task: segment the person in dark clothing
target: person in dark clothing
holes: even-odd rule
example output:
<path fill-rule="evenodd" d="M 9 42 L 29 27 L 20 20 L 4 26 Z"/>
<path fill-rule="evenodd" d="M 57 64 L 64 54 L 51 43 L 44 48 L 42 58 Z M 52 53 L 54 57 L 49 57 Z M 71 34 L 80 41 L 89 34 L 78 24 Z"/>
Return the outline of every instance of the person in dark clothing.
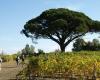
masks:
<path fill-rule="evenodd" d="M 25 58 L 23 54 L 21 57 L 22 63 L 22 68 L 25 63 Z"/>
<path fill-rule="evenodd" d="M 24 57 L 22 57 L 22 62 L 24 62 Z"/>
<path fill-rule="evenodd" d="M 17 65 L 19 65 L 19 61 L 20 59 L 17 55 L 16 60 Z"/>

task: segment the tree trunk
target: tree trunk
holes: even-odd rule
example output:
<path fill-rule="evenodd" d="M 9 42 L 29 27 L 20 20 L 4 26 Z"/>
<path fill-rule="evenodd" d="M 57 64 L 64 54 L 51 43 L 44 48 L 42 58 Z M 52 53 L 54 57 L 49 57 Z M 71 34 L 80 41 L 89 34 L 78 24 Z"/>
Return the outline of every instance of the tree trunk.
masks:
<path fill-rule="evenodd" d="M 60 46 L 61 52 L 65 52 L 65 48 L 64 44 L 60 44 Z"/>

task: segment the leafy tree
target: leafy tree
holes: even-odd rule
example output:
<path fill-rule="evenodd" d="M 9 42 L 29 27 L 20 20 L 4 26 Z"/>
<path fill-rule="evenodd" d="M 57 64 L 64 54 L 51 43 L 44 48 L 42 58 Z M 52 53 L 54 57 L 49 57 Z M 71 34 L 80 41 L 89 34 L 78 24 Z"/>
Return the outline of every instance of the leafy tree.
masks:
<path fill-rule="evenodd" d="M 35 53 L 35 49 L 33 45 L 31 45 L 30 48 L 30 53 L 29 51 L 30 55 L 33 55 Z"/>
<path fill-rule="evenodd" d="M 86 43 L 83 39 L 80 38 L 76 39 L 76 40 L 73 44 L 73 49 L 71 50 L 75 51 L 79 51 L 84 50 L 84 49 L 86 45 Z"/>
<path fill-rule="evenodd" d="M 99 50 L 98 49 L 100 50 L 99 46 L 100 46 L 99 40 L 97 39 L 93 39 L 93 44 L 95 48 L 95 50 Z"/>
<path fill-rule="evenodd" d="M 24 49 L 22 49 L 21 53 L 22 51 L 22 55 L 27 55 L 26 50 Z"/>
<path fill-rule="evenodd" d="M 27 55 L 30 54 L 30 46 L 28 44 L 25 46 L 25 50 Z"/>
<path fill-rule="evenodd" d="M 93 39 L 92 43 L 91 41 L 89 46 L 89 44 L 87 44 L 87 47 L 91 48 L 90 49 L 90 50 L 95 51 L 96 51 L 100 50 L 99 46 L 100 46 L 99 40 L 97 39 Z"/>
<path fill-rule="evenodd" d="M 45 52 L 43 50 L 39 49 L 38 50 L 38 54 L 45 54 Z"/>
<path fill-rule="evenodd" d="M 93 43 L 89 41 L 88 41 L 86 46 L 86 50 L 93 50 Z"/>
<path fill-rule="evenodd" d="M 31 45 L 31 47 L 28 43 L 23 50 L 22 48 L 22 55 L 26 55 L 25 56 L 29 55 L 33 55 L 35 53 L 34 49 L 35 50 L 34 46 Z"/>
<path fill-rule="evenodd" d="M 24 33 L 26 37 L 29 37 L 33 39 L 31 40 L 36 39 L 44 38 L 46 39 L 50 39 L 59 44 L 60 48 L 62 52 L 65 51 L 65 48 L 69 43 L 78 38 L 85 35 L 86 33 L 91 32 L 96 32 L 100 31 L 100 23 L 99 21 L 95 21 L 91 19 L 83 13 L 74 11 L 67 9 L 63 8 L 59 8 L 57 9 L 52 9 L 44 11 L 43 13 L 35 18 L 32 19 L 27 22 L 26 23 L 24 26 L 24 30 L 23 28 L 22 33 Z"/>
<path fill-rule="evenodd" d="M 100 51 L 100 43 L 98 39 L 93 39 L 93 41 L 91 43 L 90 41 L 86 42 L 82 39 L 76 39 L 75 43 L 73 45 L 73 49 L 71 50 L 76 51 L 88 50 L 91 51 Z"/>

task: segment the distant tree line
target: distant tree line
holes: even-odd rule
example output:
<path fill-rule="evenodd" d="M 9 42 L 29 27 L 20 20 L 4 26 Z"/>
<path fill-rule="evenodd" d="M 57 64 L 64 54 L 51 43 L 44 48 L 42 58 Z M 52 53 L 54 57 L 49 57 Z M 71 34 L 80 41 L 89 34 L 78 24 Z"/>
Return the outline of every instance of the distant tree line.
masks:
<path fill-rule="evenodd" d="M 87 41 L 89 42 L 84 41 L 84 39 L 80 38 L 79 39 L 75 39 L 77 40 L 73 43 L 73 49 L 71 50 L 76 51 L 83 51 L 81 50 L 88 51 L 100 51 L 100 43 L 98 39 L 94 39 L 91 41 Z"/>

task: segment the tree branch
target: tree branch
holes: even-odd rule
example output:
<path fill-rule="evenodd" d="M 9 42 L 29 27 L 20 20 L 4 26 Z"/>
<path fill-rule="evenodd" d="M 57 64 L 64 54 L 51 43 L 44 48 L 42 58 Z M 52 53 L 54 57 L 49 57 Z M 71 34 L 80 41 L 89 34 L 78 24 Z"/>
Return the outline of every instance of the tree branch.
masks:
<path fill-rule="evenodd" d="M 60 39 L 61 39 L 60 35 L 57 31 L 56 33 L 57 37 Z"/>
<path fill-rule="evenodd" d="M 70 42 L 79 37 L 83 35 L 85 35 L 85 33 L 78 35 L 73 38 L 72 37 L 66 42 L 65 42 L 64 46 L 66 47 Z"/>
<path fill-rule="evenodd" d="M 50 34 L 48 35 L 50 39 L 51 39 L 59 44 L 59 40 L 58 40 L 51 35 Z"/>

